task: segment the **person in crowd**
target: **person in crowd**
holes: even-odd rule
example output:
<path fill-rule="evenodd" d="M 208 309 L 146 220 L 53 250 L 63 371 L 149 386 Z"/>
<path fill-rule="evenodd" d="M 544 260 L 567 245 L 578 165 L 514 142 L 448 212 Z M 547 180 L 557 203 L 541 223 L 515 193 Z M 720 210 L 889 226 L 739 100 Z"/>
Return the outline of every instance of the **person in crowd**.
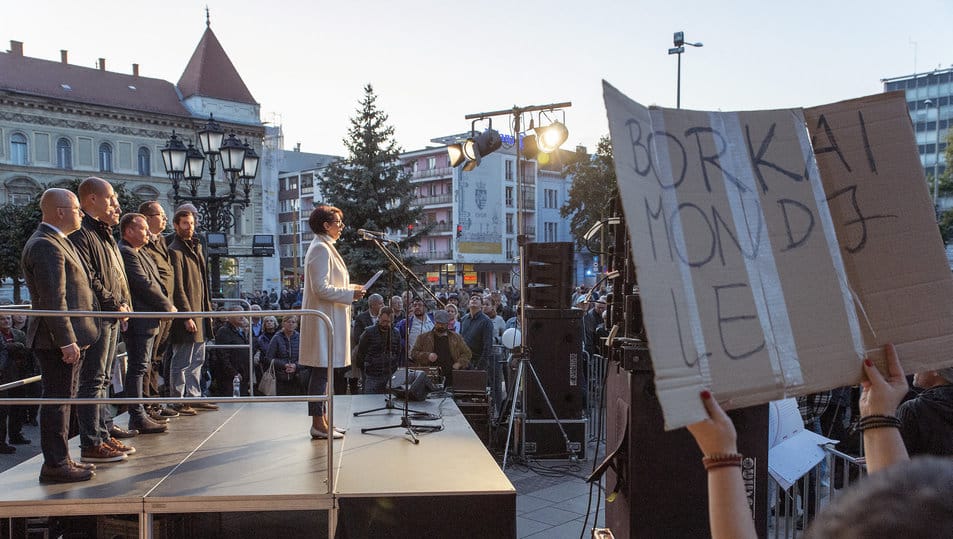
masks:
<path fill-rule="evenodd" d="M 494 327 L 492 322 L 483 312 L 483 299 L 479 294 L 474 294 L 469 297 L 468 306 L 469 311 L 460 319 L 460 333 L 470 349 L 472 355 L 470 363 L 476 369 L 486 370 L 493 358 L 492 350 Z"/>
<path fill-rule="evenodd" d="M 315 235 L 306 253 L 304 267 L 304 286 L 302 308 L 322 311 L 330 317 L 333 325 L 333 357 L 328 357 L 327 343 L 332 338 L 324 324 L 315 316 L 304 317 L 301 323 L 301 347 L 309 352 L 300 360 L 301 364 L 312 368 L 308 391 L 309 395 L 340 394 L 347 391 L 346 373 L 350 365 L 350 304 L 366 295 L 362 285 L 351 285 L 346 265 L 334 245 L 341 235 L 345 227 L 343 211 L 333 206 L 319 205 L 312 212 L 309 218 L 309 226 Z M 325 407 L 320 402 L 309 402 L 309 411 L 312 421 L 310 432 L 313 439 L 340 438 L 344 434 L 337 430 L 329 433 L 329 424 Z M 328 366 L 334 367 L 333 392 L 328 392 Z"/>
<path fill-rule="evenodd" d="M 173 218 L 175 236 L 168 245 L 169 259 L 174 271 L 173 303 L 179 312 L 199 312 L 212 310 L 208 287 L 207 267 L 202 246 L 195 235 L 195 214 L 188 209 L 178 209 Z M 202 396 L 201 374 L 205 359 L 205 344 L 210 333 L 209 319 L 202 317 L 174 318 L 169 338 L 172 349 L 169 384 L 171 397 L 198 397 Z M 219 406 L 209 403 L 183 403 L 175 406 L 175 410 L 182 415 L 195 415 L 197 410 L 216 410 Z"/>
<path fill-rule="evenodd" d="M 362 373 L 363 394 L 379 394 L 386 393 L 388 382 L 396 369 L 400 352 L 400 336 L 394 327 L 391 318 L 394 312 L 388 307 L 382 307 L 379 312 L 376 323 L 362 332 L 355 350 L 354 361 Z"/>
<path fill-rule="evenodd" d="M 434 313 L 434 328 L 420 336 L 415 343 L 410 355 L 411 359 L 416 365 L 428 367 L 435 366 L 439 367 L 445 379 L 445 387 L 453 387 L 453 371 L 468 368 L 472 356 L 472 352 L 462 337 L 457 333 L 449 331 L 450 316 L 446 310 L 439 310 Z"/>
<path fill-rule="evenodd" d="M 0 384 L 12 382 L 33 375 L 33 359 L 32 354 L 26 346 L 26 337 L 25 333 L 12 327 L 12 317 L 8 314 L 0 313 Z M 16 451 L 15 445 L 26 445 L 32 442 L 23 436 L 22 431 L 25 415 L 24 407 L 0 405 L 0 454 L 10 454 Z M 0 392 L 0 398 L 22 398 L 24 394 L 24 386 Z"/>
<path fill-rule="evenodd" d="M 869 358 L 862 363 L 865 376 L 860 403 L 861 417 L 859 427 L 863 434 L 869 478 L 858 484 L 819 513 L 805 535 L 810 538 L 875 537 L 933 537 L 937 531 L 951 529 L 953 521 L 953 462 L 930 459 L 910 462 L 898 428 L 897 407 L 907 392 L 908 385 L 893 345 L 885 345 L 888 374 L 882 375 Z M 741 539 L 757 537 L 749 507 L 740 468 L 742 456 L 737 453 L 737 437 L 734 424 L 707 390 L 700 395 L 709 417 L 688 427 L 704 457 L 703 463 L 708 471 L 708 488 L 710 532 L 713 539 Z M 870 511 L 871 507 L 880 507 L 881 511 Z"/>
<path fill-rule="evenodd" d="M 168 251 L 167 241 L 164 235 L 168 222 L 166 213 L 159 201 L 148 201 L 139 205 L 138 212 L 144 215 L 149 226 L 150 241 L 140 249 L 153 260 L 159 273 L 162 286 L 171 300 L 175 282 L 174 270 L 171 264 Z M 165 360 L 169 340 L 172 318 L 159 320 L 153 347 L 152 368 L 147 371 L 143 389 L 143 397 L 152 397 L 169 396 L 169 362 Z M 152 420 L 162 421 L 180 414 L 171 407 L 157 404 L 146 408 Z M 160 377 L 165 381 L 166 385 L 160 390 Z"/>
<path fill-rule="evenodd" d="M 270 315 L 262 318 L 262 330 L 256 341 L 256 348 L 261 351 L 262 358 L 267 350 L 271 339 L 275 336 L 280 329 L 279 324 L 276 317 Z"/>
<path fill-rule="evenodd" d="M 397 323 L 395 327 L 401 337 L 401 349 L 405 351 L 411 349 L 419 335 L 427 331 L 433 330 L 433 318 L 432 314 L 428 312 L 427 304 L 420 298 L 414 298 L 411 304 L 411 310 L 406 318 Z"/>
<path fill-rule="evenodd" d="M 246 396 L 250 395 L 250 360 L 248 348 L 230 348 L 228 349 L 215 349 L 210 356 L 210 371 L 213 380 L 212 387 L 216 396 L 231 396 L 233 391 L 233 382 L 236 375 L 240 376 L 240 395 Z M 233 305 L 227 309 L 229 315 L 218 329 L 215 335 L 214 341 L 216 345 L 249 345 L 250 339 L 247 328 L 247 318 L 243 315 L 244 309 L 238 305 Z"/>
<path fill-rule="evenodd" d="M 66 237 L 80 228 L 83 214 L 77 196 L 65 189 L 53 188 L 45 191 L 40 199 L 41 223 L 27 242 L 22 253 L 21 265 L 34 309 L 60 311 L 90 311 L 95 309 L 96 301 L 85 263 Z M 42 398 L 75 398 L 79 366 L 88 348 L 100 338 L 100 321 L 90 317 L 31 317 L 26 336 L 26 346 L 33 350 L 42 371 Z M 67 440 L 70 405 L 53 404 L 40 407 L 40 435 L 43 460 L 39 480 L 44 483 L 64 483 L 84 481 L 93 478 L 95 465 L 75 462 L 70 456 Z"/>
<path fill-rule="evenodd" d="M 399 322 L 405 318 L 406 314 L 404 311 L 404 306 L 402 298 L 398 295 L 393 295 L 390 300 L 390 306 L 394 313 L 393 318 L 393 323 L 395 324 Z"/>
<path fill-rule="evenodd" d="M 483 311 L 490 320 L 493 325 L 493 344 L 500 344 L 500 339 L 505 328 L 505 321 L 503 317 L 498 314 L 498 307 L 491 297 L 485 297 L 483 300 Z"/>
<path fill-rule="evenodd" d="M 270 341 L 262 361 L 265 369 L 273 360 L 275 368 L 277 395 L 300 395 L 307 387 L 310 370 L 306 367 L 301 366 L 299 361 L 300 343 L 300 335 L 298 331 L 298 318 L 290 315 L 282 319 L 281 329 Z"/>
<path fill-rule="evenodd" d="M 897 411 L 897 417 L 901 420 L 900 431 L 907 451 L 911 456 L 927 454 L 939 456 L 953 456 L 953 368 L 940 369 L 915 373 L 912 385 L 923 390 L 914 398 L 903 403 Z"/>
<path fill-rule="evenodd" d="M 260 316 L 253 316 L 250 320 L 249 328 L 253 341 L 257 340 L 261 333 L 262 325 L 262 320 Z M 249 309 L 251 313 L 263 311 L 260 304 L 251 304 Z"/>
<path fill-rule="evenodd" d="M 25 405 L 20 408 L 23 414 L 23 425 L 38 426 L 37 418 L 39 409 L 39 405 Z M 28 349 L 28 365 L 21 365 L 20 369 L 22 377 L 35 376 L 40 374 L 39 366 L 36 359 L 33 355 L 31 350 Z M 17 389 L 23 392 L 18 395 L 24 398 L 40 398 L 41 394 L 41 383 L 32 383 Z M 11 328 L 26 333 L 28 321 L 28 316 L 21 314 L 11 314 L 12 320 Z M 17 395 L 15 391 L 10 395 Z"/>
<path fill-rule="evenodd" d="M 358 344 L 358 342 L 365 329 L 377 323 L 379 314 L 384 305 L 384 300 L 381 295 L 376 293 L 369 296 L 367 301 L 368 309 L 362 312 L 354 318 L 351 336 L 352 344 L 352 351 Z M 363 379 L 360 368 L 352 361 L 351 368 L 347 375 L 348 379 L 348 389 L 351 394 L 357 394 L 359 381 Z"/>
<path fill-rule="evenodd" d="M 459 308 L 453 303 L 448 302 L 445 309 L 447 312 L 449 317 L 448 326 L 448 330 L 454 332 L 459 332 Z"/>
<path fill-rule="evenodd" d="M 134 307 L 136 311 L 149 312 L 176 312 L 175 307 L 168 297 L 169 291 L 164 288 L 161 276 L 152 258 L 142 250 L 151 237 L 145 216 L 138 213 L 127 213 L 120 221 L 121 238 L 119 245 L 130 292 L 136 299 Z M 123 335 L 127 356 L 127 373 L 124 386 L 124 395 L 129 398 L 143 399 L 146 375 L 151 368 L 154 355 L 153 349 L 159 326 L 158 318 L 130 318 Z M 129 429 L 145 434 L 165 432 L 168 428 L 165 422 L 159 422 L 150 417 L 141 403 L 136 403 L 129 406 Z"/>
<path fill-rule="evenodd" d="M 597 354 L 602 354 L 601 345 L 596 335 L 598 327 L 604 322 L 603 317 L 606 310 L 606 301 L 601 299 L 593 301 L 593 306 L 583 317 L 583 322 L 584 338 L 583 342 L 584 350 L 588 353 L 590 357 Z"/>
<path fill-rule="evenodd" d="M 132 303 L 121 255 L 112 234 L 112 227 L 118 224 L 121 211 L 113 186 L 101 178 L 91 177 L 80 183 L 78 196 L 85 215 L 80 229 L 70 234 L 70 240 L 88 267 L 92 288 L 97 298 L 101 311 L 123 313 L 132 311 Z M 135 449 L 120 442 L 118 438 L 129 438 L 138 434 L 113 424 L 112 409 L 108 404 L 78 406 L 77 412 L 82 462 L 112 462 L 123 460 L 123 455 L 133 453 Z M 120 317 L 102 319 L 102 336 L 90 348 L 80 366 L 79 386 L 77 396 L 81 398 L 108 398 L 120 329 L 127 319 Z"/>

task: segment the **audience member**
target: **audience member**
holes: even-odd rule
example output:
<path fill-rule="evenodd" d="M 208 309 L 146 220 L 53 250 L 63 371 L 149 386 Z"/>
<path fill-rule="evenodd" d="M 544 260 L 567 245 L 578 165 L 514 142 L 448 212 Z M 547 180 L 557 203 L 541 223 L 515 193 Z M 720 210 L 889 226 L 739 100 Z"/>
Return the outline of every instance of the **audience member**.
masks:
<path fill-rule="evenodd" d="M 362 374 L 363 394 L 374 394 L 387 393 L 387 384 L 397 367 L 397 363 L 400 356 L 400 336 L 391 321 L 392 311 L 389 307 L 382 307 L 379 312 L 376 323 L 370 326 L 361 334 L 356 347 L 354 362 Z"/>
<path fill-rule="evenodd" d="M 282 319 L 282 330 L 272 337 L 263 358 L 262 363 L 266 369 L 274 361 L 276 380 L 277 395 L 301 395 L 307 388 L 310 369 L 299 364 L 300 344 L 300 337 L 297 317 L 290 315 Z"/>
<path fill-rule="evenodd" d="M 923 390 L 918 396 L 901 404 L 896 413 L 901 422 L 900 432 L 907 450 L 911 456 L 925 454 L 940 456 L 953 456 L 953 367 L 916 373 L 912 385 Z"/>
<path fill-rule="evenodd" d="M 419 336 L 410 354 L 411 360 L 418 366 L 438 366 L 445 379 L 445 387 L 453 387 L 453 371 L 468 368 L 473 353 L 459 334 L 448 330 L 449 314 L 444 310 L 439 310 L 434 313 L 434 329 Z"/>

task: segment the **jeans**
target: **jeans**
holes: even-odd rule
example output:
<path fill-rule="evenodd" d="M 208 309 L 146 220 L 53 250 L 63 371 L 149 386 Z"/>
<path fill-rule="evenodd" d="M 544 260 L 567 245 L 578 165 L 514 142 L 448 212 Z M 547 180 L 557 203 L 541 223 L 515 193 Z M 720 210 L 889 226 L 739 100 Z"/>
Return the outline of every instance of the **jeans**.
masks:
<path fill-rule="evenodd" d="M 119 321 L 104 319 L 102 323 L 102 331 L 100 337 L 86 352 L 84 360 L 80 363 L 79 383 L 77 398 L 107 398 L 108 394 L 119 332 Z M 94 447 L 109 439 L 109 431 L 112 426 L 113 421 L 111 408 L 107 404 L 77 406 L 77 416 L 81 448 Z"/>
<path fill-rule="evenodd" d="M 127 358 L 127 373 L 124 390 L 124 397 L 142 399 L 144 395 L 144 383 L 146 374 L 149 370 L 153 355 L 153 350 L 156 338 L 156 334 L 138 334 L 126 333 L 124 337 L 126 346 Z M 130 423 L 141 419 L 146 415 L 142 403 L 137 403 L 129 406 L 129 412 Z"/>
<path fill-rule="evenodd" d="M 205 342 L 187 342 L 173 344 L 170 366 L 170 397 L 202 397 L 201 379 L 203 366 L 205 361 Z"/>
<path fill-rule="evenodd" d="M 327 388 L 328 384 L 327 375 L 327 367 L 312 367 L 309 381 L 307 395 L 322 395 L 327 394 Z M 351 367 L 333 368 L 334 386 L 334 394 L 346 394 L 347 388 L 347 380 L 345 376 Z M 324 415 L 324 402 L 308 402 L 309 417 Z"/>
<path fill-rule="evenodd" d="M 363 394 L 383 394 L 387 392 L 387 387 L 390 380 L 391 376 L 386 374 L 376 375 L 365 374 L 363 381 Z"/>

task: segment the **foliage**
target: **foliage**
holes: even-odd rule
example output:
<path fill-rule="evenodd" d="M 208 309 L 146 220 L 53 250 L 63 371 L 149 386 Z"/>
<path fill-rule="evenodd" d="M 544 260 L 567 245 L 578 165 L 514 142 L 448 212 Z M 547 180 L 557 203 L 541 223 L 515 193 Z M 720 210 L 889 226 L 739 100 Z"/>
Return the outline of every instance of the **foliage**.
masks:
<path fill-rule="evenodd" d="M 13 296 L 15 302 L 20 302 L 21 297 L 22 273 L 20 265 L 21 255 L 26 243 L 41 221 L 41 215 L 39 203 L 42 193 L 36 196 L 31 202 L 25 205 L 17 205 L 9 203 L 0 206 L 0 222 L 6 226 L 0 227 L 0 279 L 7 278 L 11 279 L 13 283 Z M 125 213 L 136 210 L 142 201 L 139 197 L 126 190 L 124 182 L 113 184 L 121 207 Z M 77 192 L 82 179 L 74 179 L 61 187 Z M 118 235 L 118 226 L 113 232 Z"/>
<path fill-rule="evenodd" d="M 349 153 L 348 157 L 330 164 L 319 182 L 324 202 L 342 210 L 347 226 L 337 244 L 338 250 L 346 262 L 351 276 L 357 282 L 364 282 L 379 269 L 386 267 L 386 259 L 372 243 L 358 239 L 356 229 L 383 230 L 406 230 L 408 225 L 417 221 L 421 213 L 420 207 L 412 207 L 414 188 L 410 181 L 410 175 L 400 162 L 401 149 L 394 139 L 394 128 L 386 124 L 388 116 L 378 108 L 372 86 L 368 84 L 364 89 L 364 96 L 351 122 L 347 137 L 343 141 Z M 400 243 L 402 251 L 409 244 L 416 244 L 419 237 L 425 230 L 415 228 L 415 233 Z M 413 259 L 404 259 L 405 264 L 415 263 Z"/>
<path fill-rule="evenodd" d="M 608 136 L 604 136 L 598 141 L 596 154 L 592 156 L 582 155 L 567 167 L 567 173 L 574 176 L 568 199 L 559 211 L 563 218 L 571 217 L 570 222 L 571 232 L 579 246 L 585 245 L 583 235 L 591 226 L 606 216 L 611 198 L 618 196 L 618 190 L 612 152 L 611 142 Z"/>
<path fill-rule="evenodd" d="M 953 239 L 953 209 L 944 212 L 940 215 L 939 222 L 939 226 L 942 238 L 945 245 L 949 244 Z"/>

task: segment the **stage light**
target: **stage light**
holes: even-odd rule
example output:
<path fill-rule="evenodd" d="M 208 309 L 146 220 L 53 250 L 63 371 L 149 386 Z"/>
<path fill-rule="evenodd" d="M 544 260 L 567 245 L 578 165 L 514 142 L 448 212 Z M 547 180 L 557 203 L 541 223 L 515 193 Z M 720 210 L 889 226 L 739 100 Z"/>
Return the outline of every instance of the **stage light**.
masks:
<path fill-rule="evenodd" d="M 465 161 L 465 156 L 463 152 L 463 144 L 452 144 L 447 146 L 450 167 L 455 167 L 459 165 Z"/>
<path fill-rule="evenodd" d="M 499 149 L 502 145 L 502 140 L 498 132 L 492 128 L 488 128 L 482 133 L 476 137 L 472 137 L 466 140 L 462 145 L 462 152 L 464 156 L 468 161 L 463 168 L 464 171 L 469 171 L 474 169 L 480 164 L 481 158 Z"/>
<path fill-rule="evenodd" d="M 558 121 L 555 121 L 548 126 L 535 128 L 536 136 L 536 141 L 539 151 L 543 153 L 550 153 L 558 149 L 568 138 L 568 129 L 564 124 Z"/>

